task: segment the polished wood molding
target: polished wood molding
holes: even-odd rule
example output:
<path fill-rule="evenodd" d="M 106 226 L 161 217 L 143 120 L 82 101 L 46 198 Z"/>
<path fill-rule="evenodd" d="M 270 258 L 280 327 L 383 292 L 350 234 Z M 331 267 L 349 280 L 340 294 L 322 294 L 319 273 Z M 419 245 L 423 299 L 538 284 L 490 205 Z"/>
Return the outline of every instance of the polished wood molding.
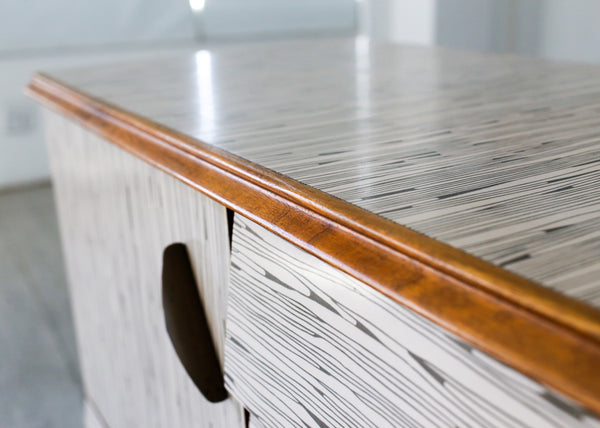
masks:
<path fill-rule="evenodd" d="M 138 116 L 73 88 L 44 74 L 36 74 L 26 90 L 27 94 L 144 160 L 293 243 L 433 321 L 494 357 L 600 414 L 600 310 L 560 294 L 461 251 L 310 187 L 304 185 L 217 148 Z"/>

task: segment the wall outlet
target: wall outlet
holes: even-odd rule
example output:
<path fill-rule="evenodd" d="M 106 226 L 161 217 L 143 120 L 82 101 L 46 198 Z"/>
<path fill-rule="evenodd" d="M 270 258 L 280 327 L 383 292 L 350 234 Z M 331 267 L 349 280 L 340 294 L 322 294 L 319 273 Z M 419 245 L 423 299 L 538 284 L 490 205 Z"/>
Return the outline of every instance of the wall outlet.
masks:
<path fill-rule="evenodd" d="M 3 124 L 2 128 L 4 135 L 11 137 L 20 136 L 27 134 L 33 133 L 37 127 L 37 116 L 35 107 L 23 104 L 10 104 L 4 109 L 3 118 Z"/>

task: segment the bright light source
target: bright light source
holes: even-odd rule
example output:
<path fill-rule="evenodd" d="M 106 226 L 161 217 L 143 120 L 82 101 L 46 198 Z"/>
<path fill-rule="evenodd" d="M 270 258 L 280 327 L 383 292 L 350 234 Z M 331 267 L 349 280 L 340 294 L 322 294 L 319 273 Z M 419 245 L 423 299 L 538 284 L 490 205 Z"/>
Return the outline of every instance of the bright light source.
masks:
<path fill-rule="evenodd" d="M 191 8 L 194 12 L 200 12 L 204 9 L 205 5 L 205 0 L 189 0 L 189 4 Z"/>
<path fill-rule="evenodd" d="M 195 53 L 195 66 L 196 100 L 199 101 L 199 120 L 197 123 L 199 126 L 198 132 L 205 140 L 211 140 L 215 137 L 216 127 L 216 123 L 218 111 L 215 106 L 215 92 L 213 86 L 213 68 L 211 52 L 204 50 L 200 50 Z"/>

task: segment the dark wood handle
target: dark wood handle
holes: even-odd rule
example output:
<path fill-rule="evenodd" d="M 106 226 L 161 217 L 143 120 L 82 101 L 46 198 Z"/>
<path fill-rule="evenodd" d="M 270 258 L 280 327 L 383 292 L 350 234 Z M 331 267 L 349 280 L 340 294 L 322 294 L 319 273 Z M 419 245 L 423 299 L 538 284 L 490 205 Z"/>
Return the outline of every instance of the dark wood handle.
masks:
<path fill-rule="evenodd" d="M 228 394 L 224 386 L 224 379 L 206 317 L 202 301 L 197 288 L 186 246 L 180 243 L 176 243 L 165 248 L 163 256 L 162 285 L 162 298 L 167 330 L 176 352 L 186 371 L 206 399 L 211 402 L 220 402 L 227 398 Z"/>

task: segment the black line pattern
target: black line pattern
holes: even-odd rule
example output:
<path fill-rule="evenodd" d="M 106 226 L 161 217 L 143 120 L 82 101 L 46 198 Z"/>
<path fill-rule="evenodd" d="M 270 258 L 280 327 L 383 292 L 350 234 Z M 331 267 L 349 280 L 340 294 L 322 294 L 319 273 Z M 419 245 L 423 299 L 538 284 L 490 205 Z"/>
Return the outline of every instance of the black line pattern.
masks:
<path fill-rule="evenodd" d="M 226 334 L 225 369 L 227 387 L 252 413 L 256 421 L 267 427 L 466 427 L 551 427 L 600 426 L 600 422 L 572 403 L 473 348 L 432 323 L 376 292 L 369 287 L 240 216 L 235 219 Z"/>
<path fill-rule="evenodd" d="M 579 299 L 600 306 L 600 67 L 541 61 L 510 56 L 495 56 L 446 50 L 371 44 L 361 39 L 289 41 L 241 46 L 222 46 L 183 57 L 55 74 L 58 78 L 131 111 L 188 134 L 471 253 Z"/>
<path fill-rule="evenodd" d="M 155 428 L 215 427 L 240 428 L 244 427 L 243 408 L 232 399 L 215 404 L 204 399 L 179 361 L 165 327 L 165 316 L 161 296 L 161 256 L 165 247 L 175 242 L 186 243 L 211 327 L 211 333 L 220 358 L 224 355 L 229 255 L 226 212 L 223 206 L 141 160 L 129 154 L 57 113 L 44 111 L 45 132 L 52 169 L 54 191 L 69 283 L 71 306 L 76 327 L 78 358 L 86 402 L 84 423 L 86 428 L 115 428 L 132 427 Z M 62 425 L 39 422 L 38 426 L 66 428 Z M 7 352 L 2 344 L 0 354 Z M 0 368 L 4 375 L 6 364 Z"/>

